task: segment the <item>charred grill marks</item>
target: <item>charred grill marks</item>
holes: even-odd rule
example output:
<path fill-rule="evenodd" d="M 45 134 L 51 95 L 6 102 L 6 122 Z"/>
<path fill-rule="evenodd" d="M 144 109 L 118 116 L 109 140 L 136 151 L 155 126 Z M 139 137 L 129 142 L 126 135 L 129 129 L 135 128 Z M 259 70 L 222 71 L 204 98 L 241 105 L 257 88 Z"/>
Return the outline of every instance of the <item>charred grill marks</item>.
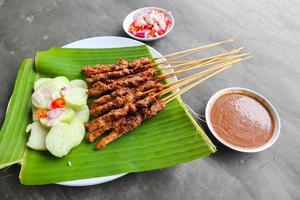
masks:
<path fill-rule="evenodd" d="M 91 115 L 95 116 L 96 118 L 85 124 L 86 127 L 89 132 L 87 138 L 88 142 L 93 142 L 106 132 L 110 132 L 110 134 L 102 139 L 96 146 L 97 149 L 101 149 L 124 134 L 136 128 L 145 120 L 154 116 L 165 107 L 164 102 L 158 100 L 157 92 L 163 89 L 163 85 L 161 84 L 159 79 L 154 78 L 156 71 L 154 70 L 149 58 L 143 58 L 128 62 L 122 59 L 116 65 L 101 65 L 87 66 L 82 69 L 83 74 L 87 76 L 87 82 L 93 83 L 88 90 L 87 94 L 92 97 L 97 97 L 89 106 Z"/>

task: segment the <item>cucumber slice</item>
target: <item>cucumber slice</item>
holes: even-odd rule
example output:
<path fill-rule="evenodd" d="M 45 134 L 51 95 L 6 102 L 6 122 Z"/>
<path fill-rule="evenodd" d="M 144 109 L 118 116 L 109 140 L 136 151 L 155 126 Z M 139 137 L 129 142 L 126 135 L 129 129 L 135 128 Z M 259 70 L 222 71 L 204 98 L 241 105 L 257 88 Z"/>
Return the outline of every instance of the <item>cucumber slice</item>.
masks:
<path fill-rule="evenodd" d="M 36 80 L 34 84 L 34 90 L 37 90 L 39 86 L 43 85 L 42 84 L 50 82 L 52 79 L 50 78 L 41 78 L 37 80 Z"/>
<path fill-rule="evenodd" d="M 78 79 L 70 81 L 70 86 L 76 88 L 77 87 L 78 88 L 87 89 L 88 87 L 85 81 Z"/>
<path fill-rule="evenodd" d="M 50 120 L 49 118 L 40 118 L 39 121 L 41 124 L 42 125 L 45 127 L 49 127 L 48 124 Z"/>
<path fill-rule="evenodd" d="M 69 108 L 65 108 L 63 112 L 63 114 L 60 114 L 62 115 L 58 118 L 60 122 L 63 122 L 68 123 L 70 122 L 74 119 L 75 115 L 75 111 L 74 113 L 73 109 Z"/>
<path fill-rule="evenodd" d="M 74 130 L 73 135 L 75 142 L 74 147 L 80 144 L 82 141 L 84 137 L 85 133 L 85 128 L 83 124 L 79 119 L 75 117 L 73 121 L 70 124 L 73 128 L 75 131 Z"/>
<path fill-rule="evenodd" d="M 52 119 L 48 117 L 46 118 L 40 118 L 39 120 L 42 125 L 46 127 L 52 127 L 57 125 L 62 122 L 65 123 L 69 123 L 73 120 L 75 116 L 75 112 L 70 108 L 66 108 L 62 111 L 64 112 L 57 118 Z"/>
<path fill-rule="evenodd" d="M 61 93 L 58 91 L 56 91 L 52 93 L 51 98 L 53 100 L 54 100 L 61 97 Z"/>
<path fill-rule="evenodd" d="M 51 105 L 52 99 L 52 95 L 57 92 L 59 92 L 56 85 L 52 83 L 54 82 L 52 81 L 48 82 L 47 82 L 39 86 L 37 90 L 32 94 L 32 103 L 35 107 L 40 108 L 47 108 Z"/>
<path fill-rule="evenodd" d="M 80 109 L 84 107 L 87 103 L 87 99 L 88 97 L 85 90 L 81 88 L 69 88 L 66 90 L 62 92 L 64 93 L 62 93 L 66 101 L 67 105 L 68 106 L 75 109 Z"/>
<path fill-rule="evenodd" d="M 58 119 L 41 118 L 40 118 L 39 121 L 44 127 L 49 128 L 50 128 L 57 125 L 61 123 L 62 122 Z"/>
<path fill-rule="evenodd" d="M 37 108 L 47 108 L 49 104 L 49 100 L 38 90 L 36 90 L 32 95 L 32 104 Z"/>
<path fill-rule="evenodd" d="M 38 91 L 44 95 L 46 97 L 51 97 L 53 92 L 59 91 L 59 90 L 54 81 L 52 80 L 50 81 L 45 83 L 39 86 L 36 91 Z"/>
<path fill-rule="evenodd" d="M 75 111 L 75 115 L 82 123 L 86 123 L 89 119 L 90 114 L 89 109 L 87 105 L 84 105 L 82 109 L 78 110 Z"/>
<path fill-rule="evenodd" d="M 38 150 L 46 150 L 45 139 L 47 135 L 48 131 L 48 130 L 41 125 L 38 121 L 32 123 L 31 132 L 29 139 L 27 143 L 27 146 L 33 149 Z"/>
<path fill-rule="evenodd" d="M 69 86 L 67 85 L 69 85 L 69 81 L 66 77 L 62 76 L 57 76 L 59 77 L 54 78 L 52 81 L 54 85 L 55 85 L 59 92 L 62 88 Z"/>
<path fill-rule="evenodd" d="M 75 146 L 76 142 L 74 138 L 74 134 L 72 134 L 76 131 L 71 125 L 64 123 L 60 123 L 59 125 L 52 127 L 46 137 L 45 141 L 46 147 L 50 153 L 57 157 L 62 157 L 68 154 L 71 149 Z"/>

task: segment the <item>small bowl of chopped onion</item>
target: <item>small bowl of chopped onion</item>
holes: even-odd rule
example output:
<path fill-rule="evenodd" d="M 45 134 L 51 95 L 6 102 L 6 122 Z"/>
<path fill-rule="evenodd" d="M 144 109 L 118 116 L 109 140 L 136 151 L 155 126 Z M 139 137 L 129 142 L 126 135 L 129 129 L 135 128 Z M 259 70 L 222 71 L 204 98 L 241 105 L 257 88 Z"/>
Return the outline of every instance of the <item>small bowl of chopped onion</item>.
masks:
<path fill-rule="evenodd" d="M 174 19 L 170 11 L 161 8 L 155 7 L 144 7 L 146 8 L 141 8 L 133 11 L 124 19 L 123 24 L 123 28 L 126 33 L 130 36 L 138 40 L 147 41 L 151 41 L 159 39 L 167 35 L 172 29 L 174 25 Z"/>

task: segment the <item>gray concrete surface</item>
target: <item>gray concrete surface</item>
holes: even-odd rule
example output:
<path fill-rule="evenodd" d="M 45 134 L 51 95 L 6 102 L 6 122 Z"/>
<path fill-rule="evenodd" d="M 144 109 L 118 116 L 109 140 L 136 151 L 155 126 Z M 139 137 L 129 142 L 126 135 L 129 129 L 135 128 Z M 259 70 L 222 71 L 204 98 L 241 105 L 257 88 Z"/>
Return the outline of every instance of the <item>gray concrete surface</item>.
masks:
<path fill-rule="evenodd" d="M 278 109 L 282 123 L 281 136 L 275 145 L 269 150 L 255 154 L 245 154 L 234 152 L 225 148 L 214 140 L 218 148 L 218 152 L 212 156 L 167 169 L 141 173 L 130 174 L 118 180 L 106 184 L 89 187 L 73 188 L 55 185 L 41 186 L 21 186 L 18 179 L 19 166 L 14 166 L 0 171 L 0 199 L 146 199 L 246 199 L 278 199 L 282 200 L 300 199 L 300 133 L 300 108 L 299 104 L 300 94 L 300 1 L 292 0 L 288 1 L 270 0 L 263 1 L 255 0 L 199 1 L 195 0 L 177 1 L 143 1 L 91 0 L 87 1 L 77 0 L 55 0 L 51 1 L 37 0 L 0 0 L 0 70 L 1 89 L 0 102 L 0 117 L 2 122 L 18 68 L 23 58 L 33 56 L 36 51 L 46 49 L 53 46 L 60 46 L 73 41 L 94 36 L 112 35 L 125 36 L 122 30 L 122 21 L 126 14 L 137 8 L 147 6 L 160 6 L 172 11 L 176 20 L 175 26 L 169 37 L 149 44 L 161 52 L 166 53 L 181 50 L 216 41 L 232 36 L 236 39 L 235 46 L 244 46 L 255 58 L 240 64 L 203 84 L 184 96 L 184 100 L 196 111 L 203 114 L 208 98 L 215 92 L 220 89 L 231 86 L 243 86 L 254 90 L 266 96 Z"/>

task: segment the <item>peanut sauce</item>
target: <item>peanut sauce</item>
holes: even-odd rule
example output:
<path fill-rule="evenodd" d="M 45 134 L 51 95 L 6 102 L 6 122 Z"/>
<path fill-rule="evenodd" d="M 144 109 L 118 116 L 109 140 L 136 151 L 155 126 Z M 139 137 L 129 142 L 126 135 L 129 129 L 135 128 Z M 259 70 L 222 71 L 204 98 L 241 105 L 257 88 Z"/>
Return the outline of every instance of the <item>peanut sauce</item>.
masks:
<path fill-rule="evenodd" d="M 257 100 L 256 99 L 241 93 L 233 93 L 229 94 L 226 94 L 218 98 L 214 103 L 211 110 L 211 121 L 214 129 L 216 133 L 226 141 L 234 145 L 242 147 L 253 148 L 261 146 L 268 142 L 271 138 L 274 132 L 274 124 L 273 119 L 268 109 Z"/>

